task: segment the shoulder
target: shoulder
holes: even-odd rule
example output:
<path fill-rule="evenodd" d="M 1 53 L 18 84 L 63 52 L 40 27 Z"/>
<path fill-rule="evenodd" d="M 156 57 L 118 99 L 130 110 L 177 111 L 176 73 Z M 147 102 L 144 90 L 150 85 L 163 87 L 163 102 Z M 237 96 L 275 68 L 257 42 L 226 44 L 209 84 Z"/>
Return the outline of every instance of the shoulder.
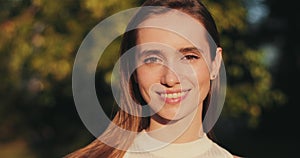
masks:
<path fill-rule="evenodd" d="M 233 158 L 245 158 L 240 156 L 239 156 L 232 153 L 228 150 L 224 148 L 218 144 L 214 142 L 213 141 L 214 146 L 213 144 L 214 147 L 213 148 L 215 149 L 211 150 L 217 153 L 218 152 L 223 153 L 227 157 L 230 158 L 228 157 Z"/>
<path fill-rule="evenodd" d="M 232 158 L 244 158 L 236 155 L 235 155 L 231 155 L 234 157 Z"/>
<path fill-rule="evenodd" d="M 244 157 L 236 155 L 232 155 L 233 157 L 234 158 L 244 158 Z"/>

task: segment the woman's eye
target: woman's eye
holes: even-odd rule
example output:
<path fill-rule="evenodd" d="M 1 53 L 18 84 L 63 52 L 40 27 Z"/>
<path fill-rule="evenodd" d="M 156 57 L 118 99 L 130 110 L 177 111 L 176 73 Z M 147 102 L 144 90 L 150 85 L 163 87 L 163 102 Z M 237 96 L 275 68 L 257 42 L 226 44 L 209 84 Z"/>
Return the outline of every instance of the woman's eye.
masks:
<path fill-rule="evenodd" d="M 198 59 L 201 57 L 194 55 L 185 55 L 182 59 L 182 60 L 186 60 L 190 61 L 193 60 Z"/>
<path fill-rule="evenodd" d="M 144 62 L 145 64 L 158 63 L 162 62 L 162 60 L 156 57 L 151 57 L 144 59 Z"/>

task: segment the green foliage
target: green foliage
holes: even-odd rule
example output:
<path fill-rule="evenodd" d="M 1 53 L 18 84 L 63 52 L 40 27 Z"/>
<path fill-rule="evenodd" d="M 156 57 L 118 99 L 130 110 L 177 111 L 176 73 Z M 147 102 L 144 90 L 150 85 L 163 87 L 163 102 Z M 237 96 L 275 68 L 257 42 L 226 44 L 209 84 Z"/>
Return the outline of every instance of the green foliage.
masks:
<path fill-rule="evenodd" d="M 246 43 L 250 42 L 246 40 L 247 34 L 252 34 L 249 32 L 249 26 L 247 22 L 247 11 L 242 1 L 236 0 L 216 2 L 206 0 L 204 2 L 208 7 L 216 21 L 221 37 L 221 44 L 223 48 L 223 57 L 226 69 L 228 85 L 227 86 L 227 93 L 223 113 L 227 116 L 235 117 L 246 116 L 248 122 L 248 126 L 255 128 L 259 123 L 259 119 L 264 109 L 269 108 L 283 104 L 285 101 L 285 97 L 283 93 L 272 88 L 272 77 L 266 63 L 264 63 L 265 56 L 263 51 L 256 47 L 252 47 Z"/>
<path fill-rule="evenodd" d="M 78 130 L 83 127 L 77 115 L 73 101 L 71 87 L 71 75 L 74 59 L 79 46 L 87 33 L 99 22 L 106 17 L 124 9 L 136 6 L 134 1 L 125 1 L 113 0 L 107 1 L 87 0 L 83 1 L 69 0 L 63 1 L 35 0 L 29 1 L 13 0 L 0 3 L 0 70 L 1 74 L 0 83 L 1 104 L 0 109 L 0 141 L 4 142 L 23 138 L 33 149 L 37 157 L 49 152 L 48 157 L 55 157 L 60 154 L 64 154 L 72 150 L 72 144 L 86 144 L 91 136 Z M 264 108 L 271 108 L 285 100 L 284 94 L 272 88 L 272 77 L 264 61 L 264 52 L 256 48 L 248 46 L 244 38 L 247 33 L 246 11 L 241 2 L 237 0 L 228 0 L 219 2 L 204 0 L 212 13 L 220 30 L 228 83 L 227 96 L 223 112 L 228 116 L 238 117 L 246 114 L 249 126 L 254 127 L 259 123 L 259 119 Z M 98 87 L 109 87 L 110 72 L 117 57 L 119 40 L 109 47 L 107 51 L 114 50 L 108 54 L 104 54 L 106 60 L 101 61 L 100 73 Z M 112 105 L 106 105 L 108 109 Z"/>

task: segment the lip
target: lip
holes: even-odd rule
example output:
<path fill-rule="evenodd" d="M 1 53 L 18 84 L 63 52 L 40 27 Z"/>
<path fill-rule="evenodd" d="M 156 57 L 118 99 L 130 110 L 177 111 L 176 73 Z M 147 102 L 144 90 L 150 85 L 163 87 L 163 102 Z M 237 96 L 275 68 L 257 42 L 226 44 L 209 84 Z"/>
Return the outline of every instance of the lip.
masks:
<path fill-rule="evenodd" d="M 167 90 L 163 92 L 157 92 L 157 93 L 162 100 L 167 104 L 175 104 L 179 103 L 186 98 L 186 97 L 191 89 L 187 89 L 183 90 Z"/>

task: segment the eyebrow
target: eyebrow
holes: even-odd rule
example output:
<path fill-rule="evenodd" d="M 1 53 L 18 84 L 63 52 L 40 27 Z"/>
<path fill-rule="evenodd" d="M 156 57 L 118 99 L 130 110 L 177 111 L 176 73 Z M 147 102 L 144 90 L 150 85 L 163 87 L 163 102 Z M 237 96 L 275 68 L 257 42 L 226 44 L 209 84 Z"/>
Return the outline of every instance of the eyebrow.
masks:
<path fill-rule="evenodd" d="M 154 55 L 161 54 L 162 50 L 156 49 L 147 49 L 145 50 L 144 50 L 140 53 L 139 53 L 138 57 L 150 55 L 151 53 L 151 55 L 154 54 Z M 185 48 L 181 48 L 177 51 L 181 53 L 191 52 L 195 52 L 201 55 L 201 52 L 203 52 L 200 48 L 194 47 L 183 47 Z"/>
<path fill-rule="evenodd" d="M 140 54 L 139 52 L 138 57 L 150 55 L 155 54 L 155 55 L 160 54 L 161 54 L 162 50 L 156 49 L 145 49 L 147 50 L 143 50 Z"/>
<path fill-rule="evenodd" d="M 200 54 L 202 53 L 200 52 L 204 52 L 199 48 L 195 47 L 187 47 L 179 49 L 179 52 L 183 53 L 188 52 L 196 52 Z"/>

